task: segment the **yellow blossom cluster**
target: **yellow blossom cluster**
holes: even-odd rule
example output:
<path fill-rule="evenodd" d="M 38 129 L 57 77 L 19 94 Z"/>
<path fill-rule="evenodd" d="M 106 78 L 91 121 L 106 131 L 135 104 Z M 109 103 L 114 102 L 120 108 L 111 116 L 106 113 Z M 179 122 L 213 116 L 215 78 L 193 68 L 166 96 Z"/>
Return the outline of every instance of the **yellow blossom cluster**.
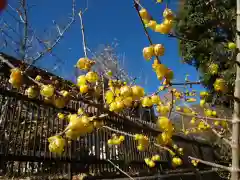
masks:
<path fill-rule="evenodd" d="M 156 162 L 160 161 L 160 157 L 157 153 L 157 155 L 154 155 L 150 158 L 145 158 L 144 160 L 146 164 L 150 167 L 151 167 L 151 168 L 156 166 Z"/>
<path fill-rule="evenodd" d="M 108 140 L 108 144 L 111 145 L 120 145 L 125 139 L 125 137 L 123 135 L 119 136 L 118 136 L 115 134 L 113 134 L 111 139 Z"/>
<path fill-rule="evenodd" d="M 142 8 L 139 12 L 140 15 L 146 27 L 150 28 L 151 29 L 155 32 L 157 32 L 163 34 L 168 34 L 171 30 L 173 26 L 173 22 L 174 16 L 173 12 L 168 8 L 165 9 L 163 13 L 164 21 L 162 23 L 158 24 L 151 16 L 146 9 Z"/>
<path fill-rule="evenodd" d="M 134 137 L 135 139 L 138 143 L 137 148 L 139 151 L 143 151 L 147 149 L 148 149 L 149 145 L 149 138 L 146 136 L 142 134 L 136 134 Z"/>

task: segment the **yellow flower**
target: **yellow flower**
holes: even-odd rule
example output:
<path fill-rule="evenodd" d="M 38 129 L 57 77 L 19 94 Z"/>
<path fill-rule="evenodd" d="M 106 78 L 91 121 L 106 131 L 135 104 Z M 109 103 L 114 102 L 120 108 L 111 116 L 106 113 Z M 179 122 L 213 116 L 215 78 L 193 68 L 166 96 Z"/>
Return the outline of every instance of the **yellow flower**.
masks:
<path fill-rule="evenodd" d="M 151 100 L 152 99 L 148 97 L 144 97 L 141 102 L 142 106 L 145 107 L 151 107 L 153 104 Z"/>
<path fill-rule="evenodd" d="M 53 96 L 55 88 L 54 90 L 54 87 L 51 85 L 42 85 L 40 93 L 41 93 L 41 95 L 47 98 L 49 98 Z"/>
<path fill-rule="evenodd" d="M 143 56 L 146 60 L 150 60 L 154 55 L 154 50 L 152 46 L 148 47 L 145 47 L 143 50 Z"/>
<path fill-rule="evenodd" d="M 61 136 L 53 136 L 49 138 L 48 137 L 49 144 L 49 148 L 50 152 L 51 152 L 55 153 L 60 154 L 64 151 L 65 141 Z"/>
<path fill-rule="evenodd" d="M 221 78 L 217 78 L 214 83 L 214 89 L 217 91 L 225 92 L 227 89 L 227 85 L 225 80 Z"/>
<path fill-rule="evenodd" d="M 86 85 L 87 79 L 86 81 L 86 76 L 84 75 L 80 75 L 77 79 L 77 85 L 79 86 Z"/>
<path fill-rule="evenodd" d="M 89 71 L 86 75 L 86 80 L 91 83 L 95 83 L 99 78 L 98 74 L 95 72 L 90 71 L 90 73 Z"/>

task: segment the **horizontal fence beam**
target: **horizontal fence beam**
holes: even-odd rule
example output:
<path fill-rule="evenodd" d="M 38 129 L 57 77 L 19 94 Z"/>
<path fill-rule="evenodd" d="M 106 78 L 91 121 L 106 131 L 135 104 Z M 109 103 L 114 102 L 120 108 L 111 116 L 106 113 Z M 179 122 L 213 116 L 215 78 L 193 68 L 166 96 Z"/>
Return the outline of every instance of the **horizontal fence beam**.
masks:
<path fill-rule="evenodd" d="M 20 100 L 23 100 L 35 103 L 41 105 L 54 108 L 57 109 L 56 107 L 52 105 L 38 99 L 31 99 L 27 97 L 27 96 L 20 93 L 8 90 L 5 89 L 1 87 L 0 90 L 0 94 L 2 94 L 2 95 L 16 98 Z M 205 146 L 212 147 L 212 145 L 204 141 L 200 141 L 192 137 L 192 138 L 187 137 L 175 134 L 174 136 L 173 134 L 173 140 L 179 140 L 191 143 L 198 144 L 202 146 Z M 140 125 L 138 123 L 131 121 L 124 121 L 123 123 L 127 125 L 129 125 L 133 127 L 136 127 L 136 125 L 140 128 L 144 129 L 146 131 L 150 131 L 154 133 L 159 133 L 162 131 L 155 131 L 157 130 L 146 125 L 145 123 Z M 58 109 L 60 110 L 69 112 L 76 113 L 76 109 L 75 111 L 74 109 L 65 107 L 66 108 Z M 112 123 L 116 123 L 115 121 L 111 121 L 111 119 L 109 119 Z M 109 112 L 111 116 L 112 113 Z M 119 117 L 122 118 L 124 117 Z M 140 122 L 139 120 L 138 122 Z"/>
<path fill-rule="evenodd" d="M 27 162 L 25 161 L 34 162 L 43 162 L 41 161 L 50 162 L 56 162 L 67 163 L 71 163 L 92 164 L 109 164 L 109 163 L 107 159 L 98 159 L 95 157 L 87 157 L 87 159 L 75 160 L 75 159 L 56 157 L 52 158 L 48 157 L 27 156 L 23 155 L 15 156 L 10 154 L 6 155 L 0 154 L 0 160 L 5 161 L 12 161 Z M 143 165 L 146 163 L 143 161 L 139 161 L 133 160 L 135 161 L 131 161 L 127 162 L 128 165 L 138 164 Z M 110 160 L 116 164 L 126 164 L 126 162 L 127 161 L 121 160 Z M 169 163 L 170 162 L 162 160 L 158 162 L 160 163 L 158 164 L 165 164 L 165 165 Z"/>
<path fill-rule="evenodd" d="M 179 179 L 184 176 L 192 176 L 201 175 L 205 174 L 216 173 L 216 170 L 212 170 L 212 169 L 210 170 L 205 170 L 196 172 L 192 172 L 178 173 L 166 174 L 158 175 L 150 176 L 138 177 L 134 177 L 133 175 L 134 180 L 144 180 L 148 179 L 147 180 L 159 178 L 166 178 L 175 177 L 179 177 Z M 112 178 L 115 180 L 129 180 L 129 178 Z M 110 180 L 108 179 L 103 179 L 105 178 L 101 179 L 102 180 Z M 91 179 L 90 177 L 89 180 Z"/>

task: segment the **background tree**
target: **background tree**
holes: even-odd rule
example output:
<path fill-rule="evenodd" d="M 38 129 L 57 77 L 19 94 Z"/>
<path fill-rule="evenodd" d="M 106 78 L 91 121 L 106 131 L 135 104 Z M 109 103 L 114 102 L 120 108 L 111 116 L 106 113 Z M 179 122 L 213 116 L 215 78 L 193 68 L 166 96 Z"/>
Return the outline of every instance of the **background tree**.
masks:
<path fill-rule="evenodd" d="M 183 58 L 183 61 L 195 67 L 201 74 L 201 79 L 204 85 L 211 93 L 210 100 L 212 100 L 216 103 L 223 103 L 227 106 L 231 106 L 233 101 L 227 96 L 220 96 L 213 91 L 213 84 L 217 77 L 221 77 L 227 80 L 228 93 L 233 94 L 233 90 L 236 70 L 235 70 L 234 66 L 236 54 L 229 50 L 228 45 L 229 42 L 235 42 L 236 26 L 236 0 L 211 0 L 205 1 L 187 0 L 180 2 L 179 11 L 176 20 L 175 33 L 179 36 L 184 37 L 179 41 L 180 45 L 180 52 Z M 213 72 L 214 66 L 219 68 L 217 73 Z"/>
<path fill-rule="evenodd" d="M 36 6 L 35 4 L 26 0 L 20 0 L 7 5 L 3 15 L 1 15 L 0 20 L 1 27 L 0 30 L 0 43 L 1 41 L 0 51 L 13 56 L 28 63 L 32 65 L 36 65 L 55 73 L 57 69 L 59 70 L 62 66 L 64 62 L 55 52 L 55 48 L 60 44 L 68 31 L 72 26 L 75 21 L 75 7 L 76 5 L 75 0 L 70 1 L 69 4 L 70 5 L 69 12 L 70 15 L 66 15 L 64 19 L 58 20 L 53 20 L 52 25 L 44 28 L 42 32 L 40 31 L 37 32 L 30 15 Z M 41 64 L 43 59 L 50 59 L 47 66 L 42 67 Z M 50 20 L 46 18 L 46 24 Z"/>
<path fill-rule="evenodd" d="M 92 55 L 96 63 L 93 69 L 100 74 L 103 74 L 103 76 L 105 80 L 105 87 L 107 91 L 108 85 L 108 81 L 110 77 L 109 74 L 113 77 L 119 80 L 127 82 L 130 84 L 137 84 L 138 80 L 141 80 L 142 83 L 146 82 L 146 79 L 142 73 L 137 77 L 134 77 L 129 74 L 126 70 L 125 63 L 124 64 L 125 58 L 126 57 L 122 54 L 118 54 L 117 51 L 117 46 L 118 46 L 117 42 L 113 42 L 112 44 L 99 46 L 99 48 L 97 48 L 96 52 L 92 52 L 89 48 L 88 50 Z M 156 114 L 155 116 L 154 108 L 144 108 L 139 106 L 131 112 L 136 114 L 140 119 L 143 119 L 151 122 L 155 122 L 156 118 L 155 120 Z"/>

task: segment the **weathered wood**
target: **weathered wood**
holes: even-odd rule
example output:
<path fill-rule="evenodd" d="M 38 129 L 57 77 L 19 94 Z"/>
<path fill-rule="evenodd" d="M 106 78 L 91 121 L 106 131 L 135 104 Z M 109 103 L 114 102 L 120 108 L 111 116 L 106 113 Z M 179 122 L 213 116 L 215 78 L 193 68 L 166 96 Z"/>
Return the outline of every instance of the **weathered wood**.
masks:
<path fill-rule="evenodd" d="M 24 89 L 17 91 L 11 88 L 7 81 L 9 73 L 9 69 L 5 69 L 3 65 L 0 71 L 3 72 L 0 76 L 1 80 L 0 91 L 0 163 L 0 170 L 2 170 L 2 175 L 7 176 L 16 177 L 28 176 L 48 179 L 55 174 L 54 179 L 63 178 L 70 179 L 74 175 L 82 173 L 92 173 L 96 177 L 109 177 L 113 178 L 123 176 L 107 161 L 109 159 L 132 176 L 148 176 L 154 174 L 164 173 L 167 177 L 167 170 L 172 168 L 168 153 L 161 150 L 150 144 L 150 150 L 145 152 L 138 152 L 136 149 L 136 141 L 129 137 L 118 147 L 109 147 L 107 143 L 112 134 L 109 130 L 103 129 L 97 131 L 80 138 L 70 143 L 66 143 L 65 151 L 61 157 L 49 152 L 47 138 L 64 130 L 68 122 L 57 119 L 56 116 L 58 112 L 71 113 L 76 113 L 79 107 L 83 107 L 90 115 L 98 115 L 104 113 L 110 114 L 104 120 L 105 125 L 130 134 L 135 134 L 140 132 L 152 138 L 156 136 L 160 132 L 154 126 L 151 113 L 145 114 L 143 119 L 130 114 L 127 118 L 123 116 L 110 112 L 99 104 L 93 103 L 88 100 L 81 98 L 76 100 L 72 99 L 66 108 L 59 109 L 50 104 L 45 103 L 40 99 L 29 99 L 24 93 Z M 199 157 L 206 156 L 206 150 L 210 155 L 213 151 L 212 146 L 206 142 L 182 136 L 177 134 L 172 137 L 175 143 L 186 149 L 185 154 Z M 161 156 L 161 160 L 155 167 L 150 169 L 144 162 L 144 157 L 150 157 L 158 152 Z M 28 70 L 33 77 L 38 74 L 47 77 L 54 76 L 48 72 L 33 67 Z M 178 169 L 192 170 L 192 166 L 188 161 L 187 157 L 183 156 L 186 163 Z M 24 66 L 21 61 L 17 61 L 7 56 L 16 66 Z M 69 83 L 60 78 L 55 76 L 61 83 Z M 210 168 L 204 166 L 199 166 L 202 171 Z M 201 150 L 204 149 L 204 154 Z"/>

